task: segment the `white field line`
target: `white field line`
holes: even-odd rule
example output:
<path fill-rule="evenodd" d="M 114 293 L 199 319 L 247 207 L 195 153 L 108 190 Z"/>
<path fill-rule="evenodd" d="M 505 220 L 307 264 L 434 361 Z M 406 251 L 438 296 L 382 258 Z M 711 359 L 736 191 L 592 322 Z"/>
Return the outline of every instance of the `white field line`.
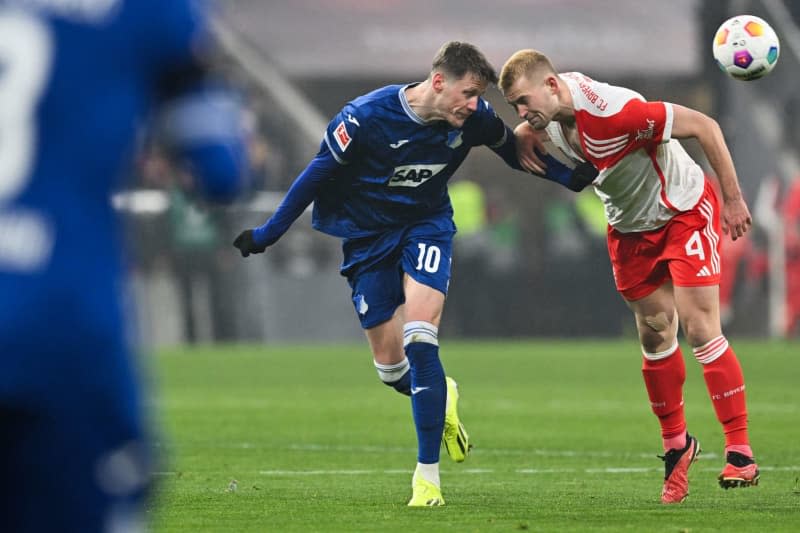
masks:
<path fill-rule="evenodd" d="M 603 458 L 620 458 L 651 459 L 657 456 L 657 450 L 648 453 L 638 452 L 634 453 L 626 452 L 533 449 L 503 449 L 478 447 L 470 453 L 481 455 L 506 456 L 570 457 Z M 410 447 L 380 446 L 352 445 L 332 445 L 308 443 L 310 444 L 293 444 L 277 449 L 288 449 L 294 451 L 364 453 L 386 454 L 391 453 L 416 453 L 416 448 Z M 263 445 L 250 442 L 240 442 L 238 443 L 215 443 L 210 446 L 217 448 L 252 449 L 273 449 L 277 447 Z M 704 451 L 698 456 L 698 460 L 713 460 L 720 459 L 720 455 L 713 452 Z M 155 447 L 169 446 L 173 443 L 155 443 Z"/>
<path fill-rule="evenodd" d="M 413 475 L 414 469 L 387 469 L 383 470 L 371 469 L 344 469 L 288 470 L 276 469 L 274 470 L 259 470 L 258 474 L 267 476 L 282 477 L 323 476 L 395 475 Z M 514 470 L 514 474 L 530 475 L 547 474 L 579 473 L 594 474 L 627 474 L 657 472 L 663 472 L 663 467 L 606 467 L 581 469 L 575 468 L 546 468 L 542 469 L 526 468 Z M 442 473 L 449 475 L 456 474 L 482 475 L 487 474 L 507 474 L 509 471 L 490 469 L 442 469 Z M 792 466 L 758 466 L 762 472 L 800 472 L 800 465 Z M 178 474 L 174 471 L 157 471 L 152 474 L 158 476 L 171 476 Z M 696 467 L 692 471 L 717 472 L 720 468 L 712 467 L 700 468 Z"/>
<path fill-rule="evenodd" d="M 536 474 L 551 474 L 574 473 L 599 474 L 628 474 L 658 472 L 663 472 L 663 467 L 642 468 L 630 467 L 608 467 L 604 468 L 588 468 L 584 469 L 566 468 L 540 469 L 517 469 L 512 473 L 525 475 Z M 330 470 L 259 470 L 259 474 L 267 476 L 282 476 L 293 477 L 297 476 L 346 475 L 413 474 L 413 469 L 403 470 L 399 469 L 385 470 L 351 470 L 334 469 Z M 504 474 L 508 471 L 498 471 L 494 469 L 475 469 L 453 470 L 443 469 L 442 473 L 449 475 L 461 473 L 474 475 L 487 474 Z M 800 465 L 795 466 L 759 466 L 760 471 L 772 472 L 791 471 L 800 472 Z M 692 469 L 704 472 L 718 472 L 719 468 L 704 467 Z M 169 472 L 161 472 L 157 475 L 169 475 Z"/>
<path fill-rule="evenodd" d="M 623 452 L 617 453 L 605 451 L 550 450 L 544 449 L 505 449 L 477 448 L 470 452 L 482 455 L 513 456 L 575 457 L 604 458 L 624 457 L 629 458 L 643 458 L 648 459 L 656 457 L 657 452 L 643 453 L 627 453 Z M 303 444 L 288 445 L 289 449 L 299 451 L 340 452 L 377 453 L 385 454 L 393 452 L 416 453 L 416 448 L 405 447 L 362 446 L 346 445 Z M 715 453 L 703 451 L 697 459 L 710 460 L 717 459 L 721 456 Z M 234 447 L 250 448 L 255 446 L 249 443 L 242 443 Z"/>
<path fill-rule="evenodd" d="M 480 448 L 472 452 L 482 455 L 559 457 L 620 458 L 638 458 L 655 459 L 656 453 L 617 453 L 605 451 L 588 451 L 532 449 L 528 450 Z M 597 474 L 624 474 L 658 472 L 663 472 L 663 466 L 645 467 L 610 466 L 601 468 L 522 468 L 514 470 L 515 474 L 529 475 L 573 473 Z M 401 474 L 406 475 L 413 474 L 413 470 L 401 469 L 349 469 L 283 470 L 258 470 L 259 475 L 272 476 L 345 476 L 358 475 Z M 300 451 L 330 452 L 387 453 L 397 452 L 412 453 L 417 450 L 410 447 L 366 446 L 311 444 L 294 444 L 286 447 L 291 450 Z M 442 469 L 443 474 L 468 474 L 472 475 L 493 474 L 504 474 L 510 471 L 482 468 Z M 776 466 L 760 465 L 759 469 L 764 472 L 800 472 L 800 465 L 788 466 Z M 246 449 L 257 449 L 265 446 L 246 442 L 240 443 L 228 443 L 223 447 Z M 706 461 L 719 459 L 721 455 L 711 452 L 703 452 L 698 458 Z M 719 471 L 719 466 L 697 467 L 692 471 L 714 472 Z M 178 475 L 175 471 L 159 471 L 152 474 L 158 476 Z"/>

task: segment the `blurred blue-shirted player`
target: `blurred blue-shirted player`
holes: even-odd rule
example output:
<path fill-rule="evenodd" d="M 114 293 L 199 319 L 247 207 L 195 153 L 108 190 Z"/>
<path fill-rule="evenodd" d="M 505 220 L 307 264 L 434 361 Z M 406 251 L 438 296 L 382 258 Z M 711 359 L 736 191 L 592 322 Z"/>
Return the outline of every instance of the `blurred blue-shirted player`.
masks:
<path fill-rule="evenodd" d="M 429 77 L 421 83 L 387 86 L 349 102 L 329 124 L 318 154 L 295 181 L 277 211 L 263 226 L 242 232 L 233 243 L 244 256 L 261 252 L 277 241 L 313 200 L 313 227 L 342 239 L 344 258 L 341 270 L 352 288 L 352 301 L 372 350 L 381 381 L 410 396 L 418 440 L 418 464 L 412 481 L 413 493 L 409 506 L 443 506 L 438 466 L 441 441 L 454 461 L 463 461 L 469 450 L 468 435 L 459 421 L 456 407 L 458 394 L 455 382 L 445 374 L 438 355 L 438 329 L 450 278 L 453 237 L 456 231 L 446 184 L 473 147 L 487 145 L 513 167 L 520 169 L 514 135 L 481 96 L 489 85 L 497 82 L 496 74 L 481 52 L 468 43 L 448 42 L 436 54 Z M 547 166 L 548 178 L 578 191 L 591 181 L 597 172 L 587 164 L 572 170 L 549 156 L 542 156 Z"/>
<path fill-rule="evenodd" d="M 210 40 L 201 6 L 187 0 L 10 0 L 0 3 L 0 481 L 0 530 L 10 532 L 66 532 L 135 531 L 149 478 L 148 447 L 139 391 L 121 307 L 123 259 L 120 224 L 109 200 L 133 150 L 139 127 L 161 101 L 169 108 L 169 132 L 178 152 L 185 156 L 205 192 L 213 198 L 233 199 L 241 185 L 244 151 L 235 100 L 218 89 L 202 89 Z"/>

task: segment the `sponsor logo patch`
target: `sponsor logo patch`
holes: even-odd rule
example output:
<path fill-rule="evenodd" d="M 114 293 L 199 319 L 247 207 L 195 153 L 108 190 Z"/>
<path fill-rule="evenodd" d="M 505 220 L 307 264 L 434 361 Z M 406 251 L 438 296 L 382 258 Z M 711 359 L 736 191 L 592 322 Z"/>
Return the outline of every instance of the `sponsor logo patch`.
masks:
<path fill-rule="evenodd" d="M 407 165 L 395 167 L 391 178 L 387 184 L 391 187 L 417 187 L 432 178 L 448 165 L 445 164 L 418 164 L 414 165 Z"/>

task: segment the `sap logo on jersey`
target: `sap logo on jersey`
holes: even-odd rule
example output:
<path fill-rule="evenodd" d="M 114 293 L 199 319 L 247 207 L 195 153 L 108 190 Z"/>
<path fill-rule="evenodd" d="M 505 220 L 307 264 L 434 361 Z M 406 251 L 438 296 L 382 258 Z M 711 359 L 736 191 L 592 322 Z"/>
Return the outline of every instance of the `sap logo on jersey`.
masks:
<path fill-rule="evenodd" d="M 395 167 L 393 174 L 388 184 L 391 187 L 417 187 L 430 179 L 447 166 L 446 164 L 417 164 L 413 165 L 407 165 Z"/>

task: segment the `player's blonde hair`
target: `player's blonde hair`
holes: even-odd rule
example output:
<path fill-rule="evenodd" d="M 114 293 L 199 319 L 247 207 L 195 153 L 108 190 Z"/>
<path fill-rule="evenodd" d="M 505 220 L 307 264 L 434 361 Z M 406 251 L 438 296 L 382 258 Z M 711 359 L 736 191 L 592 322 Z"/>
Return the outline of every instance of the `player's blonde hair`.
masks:
<path fill-rule="evenodd" d="M 509 58 L 503 66 L 499 78 L 499 88 L 505 94 L 517 80 L 522 77 L 530 77 L 533 73 L 544 72 L 550 74 L 558 74 L 549 59 L 542 53 L 536 50 L 530 49 L 524 49 L 516 52 Z"/>

